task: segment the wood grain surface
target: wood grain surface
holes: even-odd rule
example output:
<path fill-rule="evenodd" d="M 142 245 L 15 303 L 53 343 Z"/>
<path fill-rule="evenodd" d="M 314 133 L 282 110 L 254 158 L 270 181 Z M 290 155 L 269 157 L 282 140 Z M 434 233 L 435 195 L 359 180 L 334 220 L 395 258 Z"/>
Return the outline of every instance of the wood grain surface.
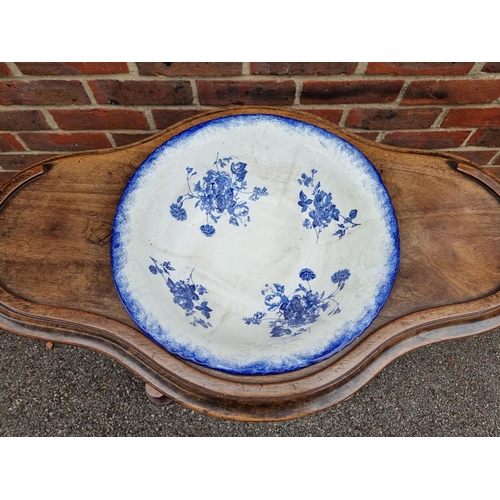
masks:
<path fill-rule="evenodd" d="M 395 358 L 410 350 L 429 343 L 488 331 L 500 325 L 500 185 L 495 178 L 466 160 L 450 155 L 384 146 L 353 135 L 315 116 L 288 110 L 238 107 L 215 111 L 181 123 L 143 142 L 113 150 L 64 155 L 34 166 L 7 180 L 0 189 L 0 327 L 30 337 L 85 346 L 106 354 L 123 363 L 161 393 L 192 408 L 220 417 L 247 420 L 277 420 L 297 417 L 321 410 L 349 396 Z M 187 128 L 212 118 L 243 113 L 271 113 L 303 120 L 329 130 L 347 140 L 364 153 L 379 172 L 394 204 L 400 232 L 401 256 L 399 272 L 389 299 L 375 320 L 359 339 L 339 354 L 318 364 L 287 374 L 255 377 L 229 375 L 183 361 L 165 351 L 138 331 L 119 299 L 114 286 L 110 262 L 110 239 L 116 207 L 125 185 L 146 157 L 165 141 Z"/>

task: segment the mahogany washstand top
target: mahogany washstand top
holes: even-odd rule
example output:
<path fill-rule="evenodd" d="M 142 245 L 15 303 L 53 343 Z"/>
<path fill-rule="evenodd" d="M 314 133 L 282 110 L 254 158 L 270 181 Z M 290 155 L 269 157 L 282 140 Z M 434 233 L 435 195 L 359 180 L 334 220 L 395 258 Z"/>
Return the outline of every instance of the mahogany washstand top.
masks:
<path fill-rule="evenodd" d="M 300 417 L 325 409 L 350 396 L 393 360 L 408 351 L 435 342 L 485 332 L 500 326 L 500 185 L 495 178 L 468 161 L 453 155 L 397 148 L 374 143 L 350 133 L 315 116 L 289 110 L 255 107 L 240 107 L 214 111 L 180 123 L 142 142 L 112 150 L 62 155 L 37 164 L 23 171 L 0 187 L 0 328 L 37 339 L 83 346 L 105 354 L 122 363 L 145 381 L 150 388 L 186 406 L 213 416 L 238 420 L 281 420 Z M 170 354 L 139 331 L 121 303 L 114 285 L 110 261 L 110 238 L 117 204 L 128 180 L 149 154 L 170 138 L 187 128 L 210 119 L 231 115 L 256 113 L 270 114 L 302 120 L 332 132 L 358 148 L 377 169 L 391 198 L 398 222 L 400 241 L 400 263 L 397 278 L 387 302 L 369 328 L 350 346 L 327 360 L 289 373 L 260 376 L 232 375 L 184 361 Z"/>

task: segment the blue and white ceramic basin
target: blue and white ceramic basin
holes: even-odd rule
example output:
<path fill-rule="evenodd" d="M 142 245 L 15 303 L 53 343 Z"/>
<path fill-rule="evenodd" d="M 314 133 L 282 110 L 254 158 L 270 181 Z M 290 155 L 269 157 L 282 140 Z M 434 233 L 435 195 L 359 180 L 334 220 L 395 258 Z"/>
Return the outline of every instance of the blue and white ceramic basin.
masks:
<path fill-rule="evenodd" d="M 361 152 L 331 132 L 299 120 L 264 114 L 243 114 L 210 120 L 188 129 L 164 143 L 138 169 L 124 191 L 117 210 L 113 233 L 111 256 L 116 287 L 128 312 L 143 332 L 173 354 L 211 368 L 237 374 L 261 375 L 292 371 L 320 361 L 342 350 L 367 328 L 387 300 L 397 272 L 399 257 L 398 227 L 389 196 L 376 170 Z"/>

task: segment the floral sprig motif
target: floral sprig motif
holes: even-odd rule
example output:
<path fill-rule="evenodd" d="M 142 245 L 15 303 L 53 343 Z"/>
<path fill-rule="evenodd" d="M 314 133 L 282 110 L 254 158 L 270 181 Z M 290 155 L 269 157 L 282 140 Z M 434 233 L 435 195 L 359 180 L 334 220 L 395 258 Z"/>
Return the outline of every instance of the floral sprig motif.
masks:
<path fill-rule="evenodd" d="M 150 257 L 153 263 L 149 266 L 149 270 L 153 275 L 161 275 L 173 296 L 173 302 L 181 307 L 185 311 L 187 316 L 192 318 L 191 325 L 195 326 L 200 325 L 206 328 L 213 327 L 210 323 L 196 314 L 200 314 L 209 320 L 212 310 L 208 305 L 208 301 L 203 301 L 199 298 L 207 293 L 205 286 L 195 284 L 192 277 L 194 269 L 191 272 L 187 280 L 181 280 L 174 282 L 170 276 L 170 272 L 176 269 L 168 262 L 159 263 L 156 259 Z"/>
<path fill-rule="evenodd" d="M 332 201 L 332 193 L 328 193 L 321 189 L 321 184 L 319 181 L 315 184 L 313 179 L 318 170 L 312 169 L 310 177 L 303 172 L 297 183 L 305 187 L 312 188 L 312 192 L 308 195 L 302 190 L 300 191 L 298 204 L 301 208 L 302 213 L 309 211 L 308 216 L 303 222 L 303 226 L 308 229 L 314 229 L 316 233 L 316 244 L 322 230 L 328 227 L 332 221 L 337 221 L 337 231 L 331 234 L 341 239 L 348 230 L 360 225 L 361 224 L 353 222 L 359 212 L 355 209 L 351 210 L 346 218 Z"/>
<path fill-rule="evenodd" d="M 291 294 L 287 294 L 283 285 L 276 283 L 272 285 L 265 284 L 265 288 L 261 291 L 268 312 L 274 312 L 273 317 L 268 317 L 268 313 L 262 311 L 256 312 L 252 317 L 242 318 L 247 325 L 259 325 L 264 321 L 268 321 L 271 329 L 270 333 L 271 337 L 295 336 L 310 330 L 310 325 L 318 320 L 322 313 L 330 309 L 327 315 L 334 315 L 341 312 L 340 304 L 335 297 L 344 287 L 346 282 L 351 275 L 349 269 L 343 269 L 336 272 L 331 276 L 331 281 L 337 288 L 327 296 L 325 291 L 320 292 L 312 290 L 310 282 L 316 278 L 316 274 L 311 269 L 305 268 L 299 272 L 299 278 L 306 283 L 307 287 L 300 283 Z"/>
<path fill-rule="evenodd" d="M 252 191 L 247 191 L 246 170 L 247 164 L 242 162 L 236 162 L 234 156 L 218 159 L 218 153 L 214 163 L 215 169 L 209 169 L 202 179 L 191 185 L 191 181 L 198 173 L 191 167 L 186 168 L 186 179 L 188 187 L 188 192 L 178 197 L 176 203 L 170 204 L 170 215 L 181 222 L 187 219 L 187 213 L 183 203 L 190 200 L 196 200 L 195 207 L 203 211 L 206 215 L 206 223 L 199 227 L 201 231 L 206 237 L 212 237 L 216 231 L 212 224 L 217 224 L 219 220 L 226 212 L 229 216 L 229 223 L 236 226 L 246 226 L 250 220 L 248 202 L 241 199 L 240 195 L 247 195 L 248 200 L 257 201 L 260 197 L 269 195 L 266 187 L 254 187 Z"/>

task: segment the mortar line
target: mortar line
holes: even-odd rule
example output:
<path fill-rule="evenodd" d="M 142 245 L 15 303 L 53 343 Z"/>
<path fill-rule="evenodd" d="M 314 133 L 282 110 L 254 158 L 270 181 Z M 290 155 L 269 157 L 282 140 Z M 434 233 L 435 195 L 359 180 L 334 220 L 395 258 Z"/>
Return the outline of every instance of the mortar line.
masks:
<path fill-rule="evenodd" d="M 6 62 L 5 64 L 8 66 L 14 76 L 20 77 L 24 77 L 24 76 L 15 63 L 11 62 Z"/>
<path fill-rule="evenodd" d="M 148 128 L 119 129 L 101 128 L 69 129 L 62 129 L 60 128 L 57 130 L 48 129 L 44 130 L 29 130 L 17 131 L 23 133 L 38 134 L 65 133 L 84 133 L 89 132 L 96 133 L 110 131 L 114 133 L 147 133 L 153 131 Z M 479 128 L 477 127 L 455 127 L 435 129 L 427 128 L 410 129 L 398 128 L 393 129 L 369 128 L 363 128 L 343 125 L 341 126 L 353 131 L 358 130 L 361 132 L 378 132 L 382 131 L 387 132 L 406 132 L 411 133 L 434 132 L 453 132 L 468 131 Z M 12 133 L 12 130 L 4 130 L 0 129 L 0 133 Z M 349 109 L 345 109 L 341 111 L 349 112 Z M 161 130 L 156 128 L 155 124 L 154 130 Z"/>
<path fill-rule="evenodd" d="M 19 137 L 18 132 L 12 132 L 12 134 L 16 139 L 24 148 L 26 151 L 30 151 L 30 149 L 24 141 Z M 17 154 L 14 152 L 10 152 L 15 154 Z M 20 151 L 19 153 L 21 153 Z"/>
<path fill-rule="evenodd" d="M 148 124 L 150 128 L 150 130 L 154 131 L 158 130 L 157 129 L 151 109 L 148 109 L 144 111 L 144 114 L 146 118 Z"/>
<path fill-rule="evenodd" d="M 469 151 L 493 151 L 497 149 L 497 147 L 476 146 L 461 146 L 449 148 L 448 149 L 460 150 Z"/>
<path fill-rule="evenodd" d="M 475 133 L 477 131 L 477 127 L 475 128 L 473 128 L 467 137 L 464 141 L 459 147 L 465 147 L 470 139 Z"/>
<path fill-rule="evenodd" d="M 251 74 L 250 62 L 242 62 L 242 72 L 241 76 L 250 76 Z"/>
<path fill-rule="evenodd" d="M 11 155 L 22 155 L 33 156 L 45 154 L 48 155 L 54 155 L 66 154 L 74 152 L 83 152 L 96 149 L 95 148 L 91 148 L 87 150 L 70 151 L 66 150 L 58 150 L 54 151 L 50 150 L 34 150 L 3 152 L 0 153 L 0 158 Z M 437 150 L 444 151 L 448 151 L 459 154 L 462 152 L 490 152 L 498 148 L 475 147 L 469 146 L 467 147 L 457 147 L 435 148 Z M 491 163 L 500 157 L 500 151 L 498 151 L 487 164 L 491 166 L 496 166 Z M 378 137 L 374 140 L 379 143 L 378 139 L 383 140 L 383 137 Z M 421 151 L 427 151 L 429 150 L 423 149 Z M 108 148 L 98 148 L 101 149 L 110 149 Z M 367 130 L 362 132 L 368 132 Z M 380 132 L 379 135 L 384 132 Z"/>
<path fill-rule="evenodd" d="M 448 114 L 450 109 L 452 109 L 449 105 L 448 107 L 444 107 L 441 112 L 436 118 L 434 122 L 430 127 L 431 129 L 440 128 L 444 120 Z"/>
<path fill-rule="evenodd" d="M 91 133 L 104 133 L 108 132 L 115 133 L 150 133 L 156 131 L 147 128 L 145 129 L 112 129 L 108 128 L 102 129 L 96 129 L 89 128 L 85 129 L 77 129 L 39 130 L 35 130 L 19 131 L 15 132 L 7 130 L 8 131 L 0 131 L 2 133 L 6 132 L 11 133 L 26 133 L 38 135 L 58 133 L 59 134 Z"/>
<path fill-rule="evenodd" d="M 129 71 L 130 74 L 136 76 L 140 76 L 138 68 L 136 63 L 134 62 L 128 62 L 125 64 L 127 64 Z"/>
<path fill-rule="evenodd" d="M 116 147 L 116 143 L 111 133 L 110 132 L 106 132 L 106 135 L 112 146 L 112 147 Z"/>
<path fill-rule="evenodd" d="M 59 150 L 55 151 L 39 150 L 25 150 L 27 151 L 8 152 L 4 152 L 0 153 L 0 159 L 5 156 L 15 154 L 19 154 L 31 156 L 34 156 L 42 154 L 52 154 L 50 155 L 66 154 L 74 151 L 65 151 Z M 86 150 L 82 150 L 80 151 L 84 151 Z"/>
<path fill-rule="evenodd" d="M 493 162 L 500 158 L 500 150 L 498 153 L 494 155 L 491 159 L 486 165 L 491 166 L 498 166 L 494 164 Z"/>
<path fill-rule="evenodd" d="M 84 103 L 86 104 L 65 104 L 61 105 L 53 104 L 35 104 L 31 105 L 19 104 L 5 105 L 1 106 L 1 111 L 18 111 L 51 109 L 64 110 L 91 109 L 103 109 L 144 110 L 153 108 L 157 109 L 180 110 L 201 109 L 212 110 L 219 107 L 224 107 L 225 105 L 216 106 L 196 104 L 193 103 L 184 105 L 177 104 L 119 105 Z M 415 105 L 396 105 L 395 101 L 389 102 L 357 103 L 345 103 L 301 104 L 300 108 L 305 110 L 310 109 L 343 109 L 352 107 L 370 109 L 382 108 L 387 109 L 410 109 L 439 108 L 445 106 L 451 109 L 491 109 L 496 102 L 490 103 L 455 104 L 445 103 L 430 103 Z M 283 106 L 285 108 L 292 106 Z"/>
<path fill-rule="evenodd" d="M 42 109 L 41 111 L 47 122 L 53 131 L 54 130 L 60 130 L 60 128 L 57 123 L 53 117 L 47 109 Z"/>
<path fill-rule="evenodd" d="M 77 75 L 25 75 L 19 72 L 18 74 L 4 76 L 0 77 L 3 80 L 16 79 L 20 78 L 31 81 L 40 80 L 63 80 L 80 81 L 83 79 L 90 81 L 97 80 L 111 80 L 124 81 L 128 80 L 141 81 L 174 81 L 194 79 L 199 80 L 215 80 L 220 81 L 243 80 L 250 80 L 254 81 L 269 80 L 273 81 L 295 79 L 321 81 L 385 81 L 406 80 L 417 81 L 421 80 L 448 81 L 468 80 L 481 81 L 500 79 L 500 75 L 497 73 L 456 74 L 407 75 L 371 75 L 353 73 L 349 74 L 321 75 L 256 75 L 252 74 L 203 76 L 204 75 L 184 75 L 174 76 L 158 75 L 154 76 L 150 75 L 143 75 L 127 73 L 105 74 Z M 474 78 L 474 76 L 481 76 L 481 78 Z"/>
<path fill-rule="evenodd" d="M 355 75 L 365 75 L 368 64 L 368 62 L 358 62 L 358 63 L 353 73 Z"/>
<path fill-rule="evenodd" d="M 410 80 L 406 79 L 405 80 L 396 99 L 395 98 L 394 104 L 401 105 L 402 100 L 404 95 L 405 94 L 407 89 L 410 84 Z"/>
<path fill-rule="evenodd" d="M 301 95 L 303 86 L 303 81 L 297 80 L 295 82 L 294 80 L 295 86 L 295 94 L 293 106 L 299 106 L 301 105 L 300 100 Z"/>
<path fill-rule="evenodd" d="M 190 78 L 189 81 L 191 85 L 193 98 L 193 102 L 192 105 L 199 106 L 200 106 L 200 104 L 197 87 L 195 78 Z"/>
<path fill-rule="evenodd" d="M 349 113 L 351 108 L 346 108 L 342 110 L 342 114 L 341 118 L 339 122 L 339 126 L 344 127 Z"/>
<path fill-rule="evenodd" d="M 81 80 L 81 82 L 86 92 L 89 99 L 93 105 L 96 105 L 97 103 L 89 84 L 86 80 Z"/>
<path fill-rule="evenodd" d="M 469 75 L 481 74 L 481 71 L 483 67 L 485 64 L 485 62 L 475 62 L 468 74 Z"/>

